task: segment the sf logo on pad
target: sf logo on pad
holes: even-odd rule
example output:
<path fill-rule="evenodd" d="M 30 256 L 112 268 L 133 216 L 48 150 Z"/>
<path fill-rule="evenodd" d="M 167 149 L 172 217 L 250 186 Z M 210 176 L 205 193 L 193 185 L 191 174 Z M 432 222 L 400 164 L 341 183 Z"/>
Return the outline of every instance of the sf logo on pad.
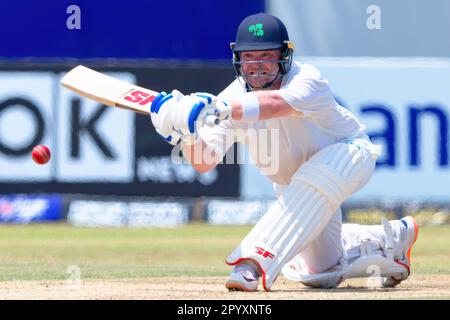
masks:
<path fill-rule="evenodd" d="M 261 257 L 273 259 L 275 256 L 275 255 L 267 250 L 263 249 L 265 248 L 259 247 L 255 247 L 256 251 L 257 254 L 263 256 Z"/>

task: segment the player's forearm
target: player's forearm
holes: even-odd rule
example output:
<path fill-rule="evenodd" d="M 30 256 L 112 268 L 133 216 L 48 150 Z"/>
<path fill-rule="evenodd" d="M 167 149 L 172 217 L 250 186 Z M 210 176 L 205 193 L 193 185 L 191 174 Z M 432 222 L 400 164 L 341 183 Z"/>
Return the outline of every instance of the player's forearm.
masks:
<path fill-rule="evenodd" d="M 215 168 L 216 164 L 221 160 L 217 161 L 217 157 L 214 152 L 210 150 L 204 142 L 200 139 L 196 144 L 191 145 L 187 145 L 183 143 L 181 144 L 182 148 L 182 153 L 184 157 L 198 172 L 203 173 L 207 172 Z"/>
<path fill-rule="evenodd" d="M 252 92 L 256 95 L 259 105 L 259 109 L 258 120 L 263 120 L 280 117 L 286 116 L 294 114 L 301 115 L 301 112 L 297 111 L 290 106 L 276 91 L 260 91 L 258 92 Z M 244 113 L 242 100 L 231 100 L 230 103 L 232 107 L 232 119 L 239 121 L 243 120 Z"/>

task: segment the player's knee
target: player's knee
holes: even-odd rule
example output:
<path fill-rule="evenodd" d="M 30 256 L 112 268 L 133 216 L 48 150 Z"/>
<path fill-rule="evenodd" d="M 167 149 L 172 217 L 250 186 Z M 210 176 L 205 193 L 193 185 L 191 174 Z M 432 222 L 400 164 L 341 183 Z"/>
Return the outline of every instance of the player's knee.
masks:
<path fill-rule="evenodd" d="M 368 151 L 363 148 L 353 144 L 337 143 L 324 148 L 315 154 L 311 159 L 304 163 L 294 175 L 292 180 L 299 180 L 312 186 L 325 195 L 333 208 L 337 208 L 343 201 L 353 193 L 357 191 L 368 182 L 375 168 L 375 161 Z"/>

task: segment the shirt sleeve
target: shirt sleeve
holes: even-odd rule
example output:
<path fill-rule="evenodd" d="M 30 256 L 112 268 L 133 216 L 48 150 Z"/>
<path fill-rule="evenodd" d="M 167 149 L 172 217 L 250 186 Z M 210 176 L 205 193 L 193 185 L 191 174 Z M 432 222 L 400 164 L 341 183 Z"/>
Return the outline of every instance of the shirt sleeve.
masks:
<path fill-rule="evenodd" d="M 278 92 L 283 99 L 293 108 L 301 112 L 306 116 L 314 116 L 334 106 L 334 96 L 332 93 L 327 80 L 323 78 L 320 72 L 317 69 L 313 68 L 308 70 L 302 70 L 297 74 L 285 85 Z"/>

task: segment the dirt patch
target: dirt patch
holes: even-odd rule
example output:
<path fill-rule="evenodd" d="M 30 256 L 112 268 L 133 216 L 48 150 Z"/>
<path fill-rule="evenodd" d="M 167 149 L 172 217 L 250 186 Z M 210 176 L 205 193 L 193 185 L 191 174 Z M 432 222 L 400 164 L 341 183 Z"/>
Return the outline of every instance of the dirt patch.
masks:
<path fill-rule="evenodd" d="M 156 278 L 121 280 L 86 280 L 79 283 L 63 281 L 10 281 L 0 282 L 0 299 L 146 299 L 169 300 L 186 299 L 190 300 L 225 299 L 249 299 L 256 300 L 273 299 L 277 300 L 332 299 L 450 299 L 450 275 L 414 275 L 394 289 L 374 288 L 375 283 L 362 279 L 349 280 L 343 283 L 339 288 L 331 290 L 310 289 L 298 283 L 287 280 L 281 276 L 273 287 L 271 292 L 260 291 L 255 293 L 229 292 L 224 288 L 225 277 L 188 277 Z"/>

